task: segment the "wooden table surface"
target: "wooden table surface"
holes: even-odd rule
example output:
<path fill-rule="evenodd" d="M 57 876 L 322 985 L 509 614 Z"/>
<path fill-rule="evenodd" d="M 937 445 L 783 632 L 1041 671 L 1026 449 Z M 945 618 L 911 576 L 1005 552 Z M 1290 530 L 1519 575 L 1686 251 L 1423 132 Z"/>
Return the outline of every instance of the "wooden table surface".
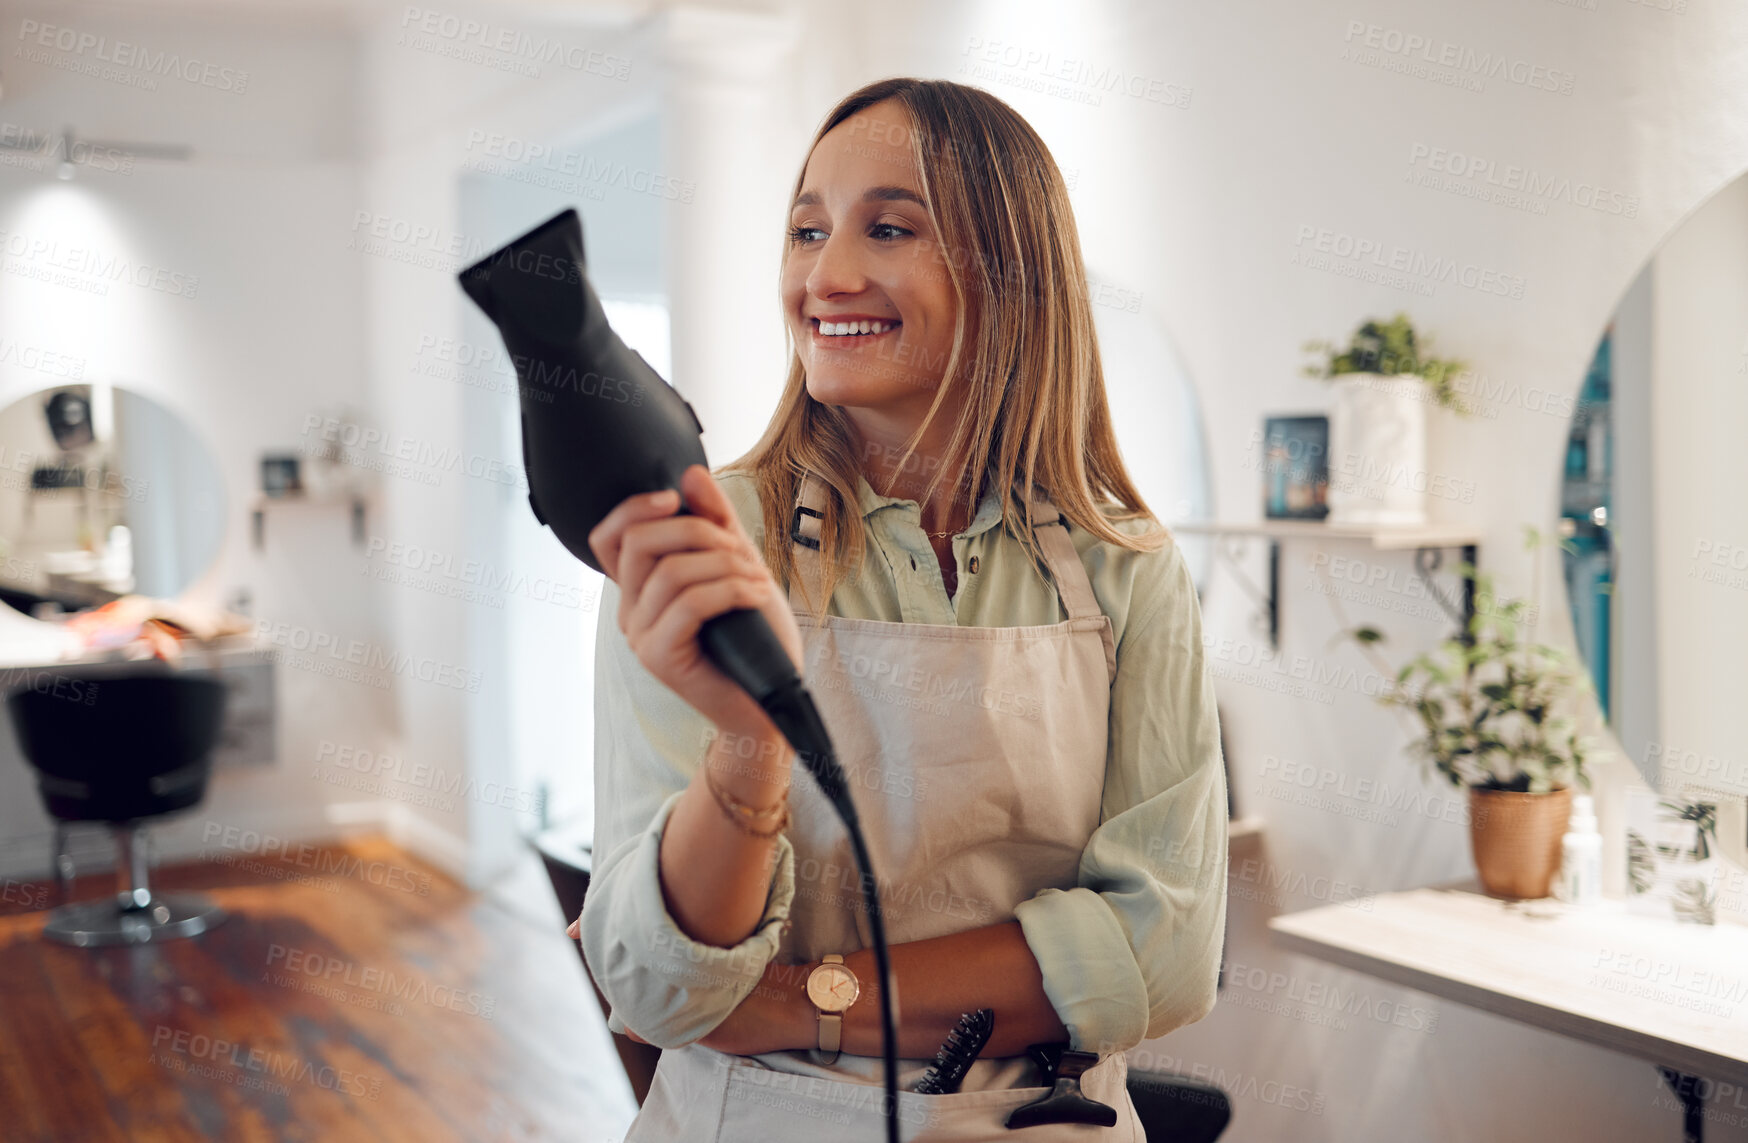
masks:
<path fill-rule="evenodd" d="M 1269 923 L 1281 947 L 1418 990 L 1578 1039 L 1612 1048 L 1685 1073 L 1748 1086 L 1748 925 L 1704 926 L 1627 913 L 1622 900 L 1582 909 L 1553 900 L 1511 903 L 1489 898 L 1470 887 L 1436 887 L 1379 895 L 1369 911 L 1338 905 L 1274 917 Z"/>

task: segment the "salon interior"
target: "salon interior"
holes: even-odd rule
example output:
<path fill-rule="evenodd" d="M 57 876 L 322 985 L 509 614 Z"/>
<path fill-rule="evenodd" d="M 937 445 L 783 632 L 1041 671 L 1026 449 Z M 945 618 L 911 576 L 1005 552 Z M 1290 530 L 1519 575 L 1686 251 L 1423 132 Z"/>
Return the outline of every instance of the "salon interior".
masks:
<path fill-rule="evenodd" d="M 615 1033 L 567 925 L 587 897 L 595 808 L 595 639 L 603 581 L 530 512 L 514 358 L 456 279 L 469 264 L 567 208 L 582 218 L 588 277 L 612 326 L 694 409 L 712 465 L 745 453 L 776 407 L 789 354 L 775 287 L 792 183 L 824 113 L 860 84 L 893 74 L 960 81 L 1006 100 L 1047 142 L 1074 205 L 1111 411 L 1129 472 L 1192 569 L 1221 725 L 1229 800 L 1224 951 L 1215 1006 L 1203 1019 L 1127 1048 L 1129 1091 L 1149 1140 L 1748 1140 L 1748 6 L 1705 0 L 1532 0 L 1183 3 L 1178 0 L 521 0 L 0 0 L 0 721 L 0 1135 L 9 1140 L 623 1140 L 660 1051 Z"/>

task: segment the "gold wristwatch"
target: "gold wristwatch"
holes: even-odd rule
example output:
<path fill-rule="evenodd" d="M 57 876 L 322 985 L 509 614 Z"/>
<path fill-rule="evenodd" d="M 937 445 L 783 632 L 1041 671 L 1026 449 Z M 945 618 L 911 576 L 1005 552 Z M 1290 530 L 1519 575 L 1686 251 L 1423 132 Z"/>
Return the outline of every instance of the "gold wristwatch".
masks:
<path fill-rule="evenodd" d="M 836 1063 L 841 1047 L 842 1015 L 858 998 L 860 990 L 858 979 L 839 954 L 827 954 L 808 976 L 806 983 L 806 994 L 818 1011 L 820 1053 L 829 1053 L 826 1063 Z"/>

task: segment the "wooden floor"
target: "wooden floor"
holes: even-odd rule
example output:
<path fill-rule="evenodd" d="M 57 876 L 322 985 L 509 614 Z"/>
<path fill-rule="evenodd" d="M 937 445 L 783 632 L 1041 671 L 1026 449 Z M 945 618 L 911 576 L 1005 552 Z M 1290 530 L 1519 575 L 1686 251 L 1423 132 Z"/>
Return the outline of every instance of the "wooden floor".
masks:
<path fill-rule="evenodd" d="M 83 950 L 42 940 L 44 887 L 10 892 L 0 907 L 0 1137 L 14 1141 L 408 1140 L 558 1140 L 604 1143 L 620 1138 L 635 1109 L 598 1006 L 549 892 L 537 881 L 524 881 L 526 905 L 468 891 L 384 842 L 362 840 L 295 864 L 252 857 L 240 865 L 203 862 L 154 872 L 154 889 L 202 889 L 229 910 L 229 919 L 201 937 L 136 948 Z M 108 877 L 79 886 L 74 897 L 95 897 L 113 887 Z"/>

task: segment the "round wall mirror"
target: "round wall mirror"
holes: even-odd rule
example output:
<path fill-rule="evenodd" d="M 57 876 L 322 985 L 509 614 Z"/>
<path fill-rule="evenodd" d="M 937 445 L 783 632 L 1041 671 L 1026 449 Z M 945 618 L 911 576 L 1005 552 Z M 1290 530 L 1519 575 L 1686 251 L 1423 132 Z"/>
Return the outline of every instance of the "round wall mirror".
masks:
<path fill-rule="evenodd" d="M 216 557 L 224 530 L 224 498 L 218 464 L 197 434 L 172 412 L 143 395 L 108 384 L 65 385 L 36 392 L 0 410 L 0 600 L 28 614 L 86 609 L 131 593 L 174 599 L 202 574 Z"/>
<path fill-rule="evenodd" d="M 1578 647 L 1590 671 L 1599 702 L 1622 747 L 1653 790 L 1748 794 L 1748 702 L 1744 698 L 1744 647 L 1748 647 L 1748 175 L 1709 199 L 1674 231 L 1636 277 L 1604 330 L 1573 409 L 1563 462 L 1561 517 L 1566 583 Z"/>
<path fill-rule="evenodd" d="M 1142 303 L 1141 291 L 1119 286 L 1095 271 L 1091 276 L 1094 285 L 1094 318 L 1109 404 L 1124 462 L 1144 499 L 1164 524 L 1206 520 L 1210 516 L 1211 484 L 1198 397 L 1188 371 L 1162 323 Z M 1178 535 L 1188 565 L 1198 585 L 1205 585 L 1212 548 L 1206 536 Z"/>

